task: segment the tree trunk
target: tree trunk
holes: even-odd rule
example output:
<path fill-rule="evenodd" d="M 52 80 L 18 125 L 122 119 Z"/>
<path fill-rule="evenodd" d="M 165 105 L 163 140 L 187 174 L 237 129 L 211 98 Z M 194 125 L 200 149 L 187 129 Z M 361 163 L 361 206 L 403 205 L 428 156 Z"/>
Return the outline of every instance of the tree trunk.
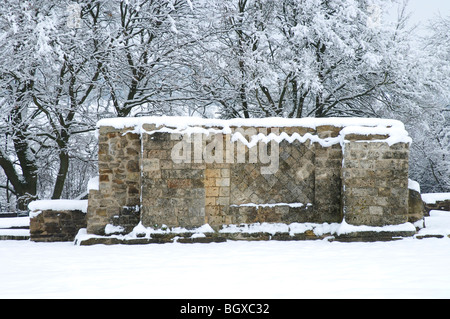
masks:
<path fill-rule="evenodd" d="M 53 196 L 52 194 L 52 199 L 58 199 L 61 197 L 63 190 L 69 167 L 69 156 L 67 151 L 66 150 L 62 150 L 59 155 L 59 168 L 54 187 Z"/>

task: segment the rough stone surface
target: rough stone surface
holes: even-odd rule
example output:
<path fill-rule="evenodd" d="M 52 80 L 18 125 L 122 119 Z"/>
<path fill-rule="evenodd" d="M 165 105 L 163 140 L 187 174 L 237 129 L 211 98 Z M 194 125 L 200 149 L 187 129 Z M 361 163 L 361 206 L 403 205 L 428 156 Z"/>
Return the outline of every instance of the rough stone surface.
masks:
<path fill-rule="evenodd" d="M 141 216 L 142 224 L 146 227 L 158 227 L 165 225 L 172 227 L 176 226 L 189 227 L 202 226 L 205 222 L 205 199 L 206 192 L 205 185 L 205 164 L 201 163 L 177 163 L 172 160 L 172 150 L 178 142 L 182 141 L 182 136 L 172 136 L 169 134 L 157 133 L 152 135 L 144 134 L 142 140 L 143 145 L 142 160 L 142 211 Z"/>
<path fill-rule="evenodd" d="M 408 221 L 408 166 L 409 148 L 408 144 L 400 143 L 390 146 L 386 142 L 362 141 L 355 135 L 355 142 L 350 141 L 345 143 L 342 173 L 343 193 L 343 206 L 346 223 L 357 225 L 379 226 L 401 224 Z"/>
<path fill-rule="evenodd" d="M 141 144 L 140 135 L 133 133 L 126 133 L 130 129 L 119 130 L 109 127 L 101 127 L 99 130 L 99 147 L 98 156 L 99 178 L 99 190 L 90 190 L 89 194 L 88 219 L 87 231 L 91 233 L 104 234 L 104 229 L 107 224 L 115 225 L 118 219 L 126 221 L 127 229 L 136 226 L 140 218 L 128 218 L 130 214 L 130 208 L 136 207 L 140 208 L 140 190 L 141 186 L 140 181 L 141 176 L 140 163 Z M 137 222 L 134 224 L 128 224 L 133 221 Z"/>
<path fill-rule="evenodd" d="M 30 218 L 30 240 L 39 242 L 73 241 L 80 228 L 86 228 L 87 224 L 86 219 L 86 213 L 76 210 L 67 211 L 45 210 L 34 217 Z"/>
<path fill-rule="evenodd" d="M 233 127 L 228 134 L 210 132 L 187 135 L 173 134 L 159 130 L 154 124 L 146 124 L 139 135 L 131 128 L 118 129 L 101 126 L 99 130 L 99 189 L 90 191 L 87 218 L 87 234 L 104 235 L 106 225 L 122 226 L 128 233 L 140 222 L 145 227 L 180 227 L 193 228 L 208 224 L 216 230 L 223 225 L 232 224 L 266 222 L 271 223 L 339 223 L 344 219 L 348 224 L 357 225 L 379 226 L 403 223 L 421 218 L 416 199 L 408 190 L 408 169 L 409 143 L 388 144 L 382 140 L 388 137 L 384 135 L 363 135 L 353 134 L 346 136 L 345 143 L 337 143 L 327 146 L 308 140 L 302 143 L 297 140 L 265 143 L 261 141 L 251 148 L 238 140 L 231 141 L 230 135 L 241 131 L 249 136 L 261 133 L 265 136 L 271 133 L 304 136 L 308 134 L 324 139 L 337 138 L 342 128 L 329 125 L 319 126 L 314 129 L 303 127 L 265 128 Z M 266 157 L 278 151 L 278 170 L 268 173 L 269 164 Z M 201 152 L 211 152 L 213 160 L 205 160 Z M 255 154 L 266 154 L 265 160 Z M 148 242 L 143 238 L 139 238 L 138 242 Z M 285 237 L 279 234 L 280 241 Z"/>
<path fill-rule="evenodd" d="M 409 193 L 408 212 L 408 221 L 413 223 L 419 220 L 423 219 L 425 212 L 425 207 L 421 197 L 420 193 L 412 189 L 409 189 Z"/>
<path fill-rule="evenodd" d="M 450 211 L 450 200 L 444 200 L 440 201 L 436 201 L 435 203 L 424 203 L 425 209 L 425 215 L 429 216 L 429 212 L 432 210 L 437 210 Z"/>

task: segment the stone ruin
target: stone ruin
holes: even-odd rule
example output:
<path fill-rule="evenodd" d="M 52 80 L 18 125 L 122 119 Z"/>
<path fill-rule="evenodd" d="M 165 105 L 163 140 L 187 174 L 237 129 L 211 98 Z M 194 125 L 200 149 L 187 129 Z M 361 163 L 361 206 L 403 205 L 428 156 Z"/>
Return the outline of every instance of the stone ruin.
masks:
<path fill-rule="evenodd" d="M 138 117 L 101 120 L 98 124 L 98 162 L 99 176 L 90 183 L 86 217 L 86 227 L 79 231 L 76 240 L 78 244 L 117 243 L 202 242 L 223 241 L 229 239 L 242 239 L 246 240 L 267 239 L 292 240 L 326 238 L 344 240 L 385 240 L 397 237 L 414 235 L 416 231 L 415 223 L 423 219 L 420 196 L 409 188 L 408 169 L 409 148 L 411 141 L 402 123 L 394 120 L 354 118 L 321 118 L 288 119 L 278 118 L 218 120 L 187 117 Z"/>

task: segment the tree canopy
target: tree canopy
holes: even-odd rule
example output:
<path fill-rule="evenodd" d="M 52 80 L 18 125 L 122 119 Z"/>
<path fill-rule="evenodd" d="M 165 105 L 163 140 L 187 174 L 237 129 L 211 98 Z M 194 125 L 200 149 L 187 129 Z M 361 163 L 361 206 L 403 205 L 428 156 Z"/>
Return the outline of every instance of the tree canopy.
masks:
<path fill-rule="evenodd" d="M 385 19 L 383 10 L 388 0 L 84 0 L 77 1 L 35 0 L 9 0 L 0 10 L 0 192 L 1 210 L 26 208 L 26 203 L 35 198 L 73 198 L 83 193 L 87 181 L 96 171 L 96 153 L 95 124 L 100 118 L 148 115 L 186 115 L 227 118 L 240 117 L 326 117 L 333 116 L 388 117 L 404 121 L 415 141 L 412 150 L 411 177 L 419 181 L 427 191 L 450 191 L 449 136 L 450 23 L 448 17 L 435 18 L 430 25 L 430 35 L 419 39 L 407 25 L 406 8 L 401 6 L 398 19 L 391 22 Z"/>

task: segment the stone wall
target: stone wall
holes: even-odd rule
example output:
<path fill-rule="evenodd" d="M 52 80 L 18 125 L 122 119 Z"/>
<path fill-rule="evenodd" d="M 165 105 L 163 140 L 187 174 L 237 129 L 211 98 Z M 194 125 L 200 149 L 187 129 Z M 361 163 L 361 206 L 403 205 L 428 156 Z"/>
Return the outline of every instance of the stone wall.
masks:
<path fill-rule="evenodd" d="M 106 225 L 118 226 L 127 234 L 140 223 L 145 227 L 181 227 L 192 228 L 208 224 L 218 231 L 223 225 L 261 223 L 340 223 L 345 219 L 348 224 L 376 226 L 403 224 L 408 221 L 408 160 L 410 140 L 401 123 L 389 120 L 367 119 L 268 119 L 241 121 L 194 120 L 190 118 L 138 118 L 121 120 L 106 120 L 99 123 L 99 186 L 90 191 L 87 221 L 87 233 L 104 235 Z"/>
<path fill-rule="evenodd" d="M 101 127 L 99 130 L 99 149 L 98 153 L 99 181 L 99 185 L 98 189 L 89 191 L 89 203 L 87 215 L 88 220 L 87 231 L 91 233 L 103 234 L 105 225 L 109 224 L 120 225 L 130 230 L 139 223 L 140 215 L 139 209 L 140 205 L 140 195 L 141 181 L 140 162 L 141 144 L 140 135 L 132 133 L 123 134 L 129 129 L 117 130 L 110 127 Z"/>
<path fill-rule="evenodd" d="M 29 207 L 31 211 L 30 216 L 30 240 L 38 242 L 47 242 L 70 241 L 74 240 L 79 230 L 87 227 L 87 220 L 86 216 L 87 202 L 86 200 L 44 200 L 40 201 L 30 202 Z"/>
<path fill-rule="evenodd" d="M 433 210 L 437 210 L 450 211 L 450 193 L 431 193 L 427 194 L 423 194 L 423 199 L 425 208 L 425 212 L 428 217 L 430 211 Z"/>
<path fill-rule="evenodd" d="M 437 210 L 450 211 L 450 200 L 444 200 L 442 201 L 437 201 L 434 203 L 427 203 L 425 204 L 425 208 L 427 215 L 432 210 Z"/>
<path fill-rule="evenodd" d="M 141 161 L 142 175 L 142 193 L 141 220 L 143 225 L 147 227 L 176 226 L 198 226 L 205 223 L 205 208 L 207 191 L 205 187 L 205 163 L 178 163 L 172 160 L 171 152 L 178 143 L 183 143 L 183 136 L 179 134 L 172 135 L 166 133 L 144 134 L 142 138 L 142 157 Z M 148 133 L 155 127 L 146 127 Z"/>
<path fill-rule="evenodd" d="M 347 137 L 344 147 L 344 157 L 342 173 L 342 181 L 344 189 L 343 196 L 343 205 L 346 222 L 355 225 L 363 225 L 382 226 L 388 224 L 400 224 L 408 221 L 408 200 L 409 196 L 408 185 L 408 167 L 409 148 L 407 143 L 397 143 L 391 146 L 384 142 L 364 141 L 362 136 L 354 135 Z M 375 136 L 367 138 L 375 140 L 386 139 L 388 136 Z"/>

